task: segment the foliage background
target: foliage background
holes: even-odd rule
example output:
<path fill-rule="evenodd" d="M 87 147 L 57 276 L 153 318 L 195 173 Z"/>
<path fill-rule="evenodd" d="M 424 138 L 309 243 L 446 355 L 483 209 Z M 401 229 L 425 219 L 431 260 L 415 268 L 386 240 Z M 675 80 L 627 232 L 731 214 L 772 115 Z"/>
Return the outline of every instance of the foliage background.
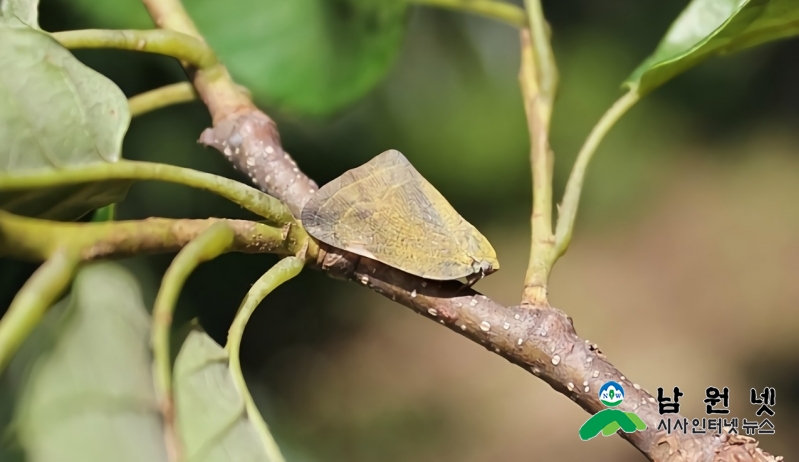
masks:
<path fill-rule="evenodd" d="M 799 136 L 795 128 L 799 120 L 799 40 L 788 40 L 703 64 L 651 94 L 613 129 L 591 166 L 571 249 L 552 273 L 550 301 L 571 315 L 581 335 L 598 343 L 620 369 L 648 390 L 681 386 L 684 415 L 704 417 L 704 387 L 730 387 L 732 415 L 754 419 L 755 407 L 748 404 L 748 388 L 777 387 L 776 435 L 760 437 L 769 452 L 797 458 L 799 399 L 790 394 L 799 385 L 797 345 L 799 294 Z M 307 271 L 275 292 L 253 316 L 242 346 L 242 363 L 256 399 L 289 461 L 334 461 L 641 460 L 635 450 L 615 436 L 577 445 L 577 430 L 588 415 L 537 379 L 475 345 L 370 292 Z M 519 301 L 529 242 L 530 185 L 527 135 L 517 80 L 519 39 L 515 30 L 498 23 L 446 11 L 414 7 L 399 55 L 385 80 L 365 98 L 327 118 L 310 118 L 264 106 L 278 121 L 284 144 L 305 171 L 322 184 L 388 148 L 398 148 L 496 246 L 503 270 L 478 284 L 478 289 L 506 305 Z M 556 191 L 561 191 L 574 156 L 591 126 L 620 94 L 619 84 L 653 49 L 685 1 L 574 0 L 545 3 L 562 80 L 551 140 L 556 153 Z M 195 141 L 210 119 L 200 103 L 162 110 L 135 120 L 126 139 L 125 158 L 173 163 L 244 180 L 217 152 L 200 148 Z M 203 266 L 192 275 L 180 300 L 178 322 L 197 316 L 208 333 L 222 343 L 239 302 L 252 282 L 276 260 L 269 256 L 226 255 Z M 245 216 L 241 209 L 209 194 L 169 184 L 137 184 L 118 210 L 119 218 Z M 169 59 L 122 51 L 78 51 L 75 55 L 116 82 L 130 96 L 180 78 L 180 67 Z M 119 25 L 103 22 L 95 9 L 123 8 L 116 3 L 43 0 L 41 26 L 48 31 Z M 0 259 L 0 307 L 6 307 L 35 266 Z M 150 301 L 172 255 L 126 260 L 141 280 Z M 245 18 L 250 2 L 232 3 Z M 301 60 L 318 50 L 295 47 Z M 261 65 L 253 54 L 250 79 Z M 7 414 L 9 397 L 3 397 L 3 415 Z"/>

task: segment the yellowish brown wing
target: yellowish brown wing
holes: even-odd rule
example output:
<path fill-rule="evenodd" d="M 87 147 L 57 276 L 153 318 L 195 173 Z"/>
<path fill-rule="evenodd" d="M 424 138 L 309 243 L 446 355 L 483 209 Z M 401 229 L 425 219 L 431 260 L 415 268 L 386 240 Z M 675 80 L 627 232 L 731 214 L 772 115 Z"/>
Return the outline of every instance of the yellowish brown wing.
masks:
<path fill-rule="evenodd" d="M 439 192 L 423 178 L 402 154 L 390 149 L 361 166 L 350 170 L 319 189 L 304 207 L 301 217 L 303 225 L 312 236 L 327 244 L 386 264 L 417 276 L 438 280 L 448 280 L 469 276 L 481 268 L 475 262 L 487 262 L 492 272 L 499 268 L 494 250 L 483 236 L 459 215 Z"/>

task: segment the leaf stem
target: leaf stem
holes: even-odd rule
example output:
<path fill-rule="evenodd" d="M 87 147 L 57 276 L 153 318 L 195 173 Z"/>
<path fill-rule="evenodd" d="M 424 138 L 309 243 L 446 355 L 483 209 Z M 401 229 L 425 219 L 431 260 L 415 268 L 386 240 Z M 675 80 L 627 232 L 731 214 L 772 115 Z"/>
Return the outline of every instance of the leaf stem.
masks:
<path fill-rule="evenodd" d="M 190 82 L 179 82 L 151 90 L 132 97 L 128 100 L 131 114 L 134 117 L 172 105 L 188 102 L 195 100 L 197 96 L 193 86 Z"/>
<path fill-rule="evenodd" d="M 51 35 L 65 47 L 71 49 L 94 48 L 113 48 L 159 54 L 173 57 L 189 64 L 199 69 L 207 69 L 215 65 L 218 61 L 215 53 L 203 41 L 189 35 L 171 30 L 156 29 L 152 30 L 119 30 L 88 29 L 52 33 Z"/>
<path fill-rule="evenodd" d="M 539 0 L 529 0 L 526 2 L 530 28 L 521 30 L 521 59 L 520 80 L 527 118 L 531 147 L 531 163 L 533 182 L 533 208 L 531 220 L 531 249 L 522 297 L 522 304 L 546 306 L 548 278 L 554 261 L 552 250 L 555 242 L 552 230 L 553 187 L 552 183 L 554 155 L 549 145 L 549 134 L 551 118 L 558 84 L 558 73 L 547 31 L 547 27 Z"/>
<path fill-rule="evenodd" d="M 6 313 L 0 321 L 0 372 L 3 371 L 20 346 L 37 325 L 46 312 L 63 292 L 70 283 L 80 261 L 74 253 L 62 249 L 53 253 L 31 276 L 14 298 Z"/>
<path fill-rule="evenodd" d="M 589 134 L 579 152 L 567 183 L 562 201 L 559 210 L 555 238 L 556 242 L 554 259 L 557 259 L 565 253 L 569 245 L 572 235 L 582 187 L 588 165 L 600 143 L 613 126 L 640 98 L 637 92 L 633 89 L 624 95 L 609 108 Z"/>
<path fill-rule="evenodd" d="M 151 340 L 154 355 L 153 372 L 156 391 L 166 423 L 166 435 L 171 454 L 170 460 L 181 460 L 177 454 L 181 454 L 174 427 L 174 411 L 172 395 L 172 381 L 170 349 L 170 331 L 175 307 L 182 288 L 189 275 L 202 263 L 213 259 L 222 254 L 232 246 L 235 233 L 223 223 L 217 223 L 207 229 L 183 248 L 171 263 L 164 276 L 154 304 Z"/>
<path fill-rule="evenodd" d="M 295 222 L 290 210 L 278 200 L 254 188 L 230 179 L 186 168 L 164 164 L 133 161 L 121 161 L 114 163 L 95 164 L 38 173 L 20 173 L 12 175 L 0 174 L 0 191 L 15 190 L 23 190 L 113 180 L 157 180 L 181 184 L 215 193 L 262 217 L 271 224 L 282 225 Z"/>
<path fill-rule="evenodd" d="M 482 16 L 504 22 L 518 28 L 525 28 L 528 24 L 526 15 L 524 10 L 512 4 L 496 0 L 407 0 L 409 3 L 444 8 L 477 14 Z"/>
<path fill-rule="evenodd" d="M 201 263 L 215 258 L 223 253 L 232 246 L 235 234 L 230 228 L 223 223 L 216 223 L 204 231 L 193 240 L 188 243 L 177 255 L 163 277 L 162 283 L 156 298 L 153 311 L 152 343 L 154 354 L 154 375 L 157 389 L 161 394 L 162 399 L 169 396 L 171 392 L 171 370 L 169 348 L 169 332 L 171 325 L 173 312 L 180 292 L 187 278 Z"/>
<path fill-rule="evenodd" d="M 280 285 L 296 276 L 303 267 L 303 261 L 295 257 L 286 257 L 280 261 L 259 278 L 246 295 L 229 330 L 227 343 L 225 347 L 229 354 L 230 369 L 237 387 L 244 398 L 248 417 L 252 420 L 258 431 L 267 451 L 270 462 L 282 462 L 284 459 L 266 424 L 257 408 L 247 387 L 240 364 L 240 345 L 246 325 L 254 311 L 265 297 Z"/>

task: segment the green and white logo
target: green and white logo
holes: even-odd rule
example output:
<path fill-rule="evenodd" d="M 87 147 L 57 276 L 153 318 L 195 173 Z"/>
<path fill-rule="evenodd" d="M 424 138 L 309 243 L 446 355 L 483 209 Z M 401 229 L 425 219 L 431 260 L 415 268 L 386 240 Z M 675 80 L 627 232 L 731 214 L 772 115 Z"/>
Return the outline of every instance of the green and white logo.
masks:
<path fill-rule="evenodd" d="M 624 389 L 620 384 L 614 381 L 608 381 L 599 389 L 599 398 L 602 403 L 609 408 L 598 412 L 586 421 L 580 429 L 579 433 L 581 440 L 586 441 L 599 435 L 608 436 L 615 434 L 620 429 L 627 433 L 644 430 L 648 427 L 635 413 L 622 411 L 618 409 L 612 409 L 622 403 L 624 398 Z"/>

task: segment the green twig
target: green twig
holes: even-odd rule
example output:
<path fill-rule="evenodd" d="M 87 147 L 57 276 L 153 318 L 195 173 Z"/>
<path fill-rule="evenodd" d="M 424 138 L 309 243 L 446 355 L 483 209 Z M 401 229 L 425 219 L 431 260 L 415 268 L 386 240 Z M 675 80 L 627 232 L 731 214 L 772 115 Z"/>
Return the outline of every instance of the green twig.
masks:
<path fill-rule="evenodd" d="M 592 130 L 580 150 L 569 177 L 561 204 L 558 210 L 558 218 L 555 236 L 555 260 L 565 253 L 570 243 L 582 188 L 588 164 L 601 141 L 613 126 L 639 99 L 638 92 L 630 91 L 616 101 L 613 105 L 602 117 Z"/>
<path fill-rule="evenodd" d="M 173 57 L 189 64 L 199 69 L 207 69 L 217 63 L 217 58 L 213 50 L 202 41 L 194 37 L 175 31 L 159 29 L 151 30 L 114 30 L 89 29 L 57 32 L 51 35 L 65 47 L 70 49 L 93 48 L 114 48 L 160 54 Z"/>
<path fill-rule="evenodd" d="M 63 249 L 53 253 L 48 260 L 43 263 L 28 280 L 14 298 L 6 313 L 0 321 L 0 372 L 3 371 L 20 346 L 37 325 L 45 313 L 68 286 L 80 261 L 78 257 L 69 251 Z"/>
<path fill-rule="evenodd" d="M 229 330 L 227 343 L 225 347 L 229 354 L 230 368 L 237 387 L 244 397 L 247 414 L 259 432 L 269 454 L 269 460 L 273 462 L 280 462 L 284 460 L 278 447 L 270 433 L 267 425 L 261 416 L 247 388 L 240 365 L 240 346 L 246 324 L 254 311 L 265 297 L 280 285 L 299 274 L 303 266 L 303 261 L 295 257 L 288 257 L 281 260 L 261 277 L 256 282 L 247 293 Z"/>
<path fill-rule="evenodd" d="M 233 244 L 234 232 L 223 223 L 217 223 L 210 227 L 189 243 L 179 252 L 165 273 L 161 286 L 156 298 L 153 311 L 152 343 L 154 354 L 154 372 L 156 387 L 161 394 L 162 399 L 171 395 L 171 370 L 169 348 L 169 333 L 176 301 L 185 281 L 194 269 L 201 263 L 215 258 L 226 251 Z"/>
<path fill-rule="evenodd" d="M 259 215 L 269 222 L 281 226 L 288 223 L 293 223 L 294 219 L 289 209 L 278 200 L 256 189 L 236 181 L 211 174 L 189 169 L 165 164 L 130 161 L 121 161 L 114 163 L 103 163 L 38 173 L 16 173 L 12 175 L 0 174 L 0 191 L 33 189 L 111 180 L 157 180 L 176 183 L 213 192 Z"/>
<path fill-rule="evenodd" d="M 132 97 L 128 100 L 131 114 L 134 117 L 168 106 L 192 101 L 196 99 L 197 95 L 192 84 L 188 82 L 180 82 L 174 84 L 168 85 L 148 91 Z"/>
<path fill-rule="evenodd" d="M 189 73 L 191 77 L 195 88 L 215 121 L 221 120 L 227 115 L 244 110 L 255 110 L 253 103 L 240 89 L 221 63 L 212 68 Z M 205 42 L 180 0 L 141 0 L 156 25 L 160 28 L 166 30 L 173 30 Z M 184 62 L 184 68 L 190 67 Z"/>
<path fill-rule="evenodd" d="M 318 247 L 299 226 L 294 226 L 278 228 L 250 221 L 209 218 L 202 220 L 154 218 L 137 221 L 115 221 L 91 223 L 77 223 L 59 222 L 23 217 L 0 211 L 0 254 L 30 261 L 44 261 L 59 248 L 66 248 L 76 253 L 84 261 L 108 258 L 115 258 L 152 253 L 177 252 L 213 225 L 221 222 L 233 230 L 235 239 L 230 251 L 250 253 L 274 253 L 282 255 L 304 255 L 309 260 L 317 259 Z"/>
<path fill-rule="evenodd" d="M 540 0 L 525 0 L 527 10 L 531 44 L 533 48 L 533 56 L 535 72 L 539 90 L 538 98 L 542 99 L 541 104 L 544 109 L 548 109 L 545 113 L 545 121 L 548 128 L 557 91 L 558 79 L 558 73 L 554 53 L 551 46 L 547 24 L 542 9 Z"/>
<path fill-rule="evenodd" d="M 504 22 L 518 28 L 523 28 L 527 26 L 527 17 L 524 10 L 512 4 L 496 0 L 406 0 L 410 3 L 444 8 L 462 11 L 476 14 Z"/>
<path fill-rule="evenodd" d="M 550 122 L 557 90 L 558 78 L 557 68 L 547 32 L 547 27 L 539 0 L 527 0 L 527 6 L 529 29 L 523 29 L 521 33 L 521 60 L 520 81 L 524 99 L 531 145 L 531 162 L 533 182 L 533 208 L 531 220 L 531 250 L 521 303 L 529 305 L 546 305 L 548 278 L 554 261 L 553 250 L 555 240 L 552 231 L 552 198 L 553 190 L 552 181 L 554 157 L 549 145 Z"/>
<path fill-rule="evenodd" d="M 178 297 L 187 278 L 201 263 L 215 258 L 232 246 L 235 233 L 223 223 L 217 223 L 205 231 L 180 251 L 166 271 L 154 304 L 151 338 L 154 357 L 153 372 L 156 391 L 165 420 L 166 434 L 171 460 L 180 460 L 180 448 L 174 426 L 174 409 L 172 395 L 172 383 L 170 347 L 170 332 L 174 311 Z"/>

